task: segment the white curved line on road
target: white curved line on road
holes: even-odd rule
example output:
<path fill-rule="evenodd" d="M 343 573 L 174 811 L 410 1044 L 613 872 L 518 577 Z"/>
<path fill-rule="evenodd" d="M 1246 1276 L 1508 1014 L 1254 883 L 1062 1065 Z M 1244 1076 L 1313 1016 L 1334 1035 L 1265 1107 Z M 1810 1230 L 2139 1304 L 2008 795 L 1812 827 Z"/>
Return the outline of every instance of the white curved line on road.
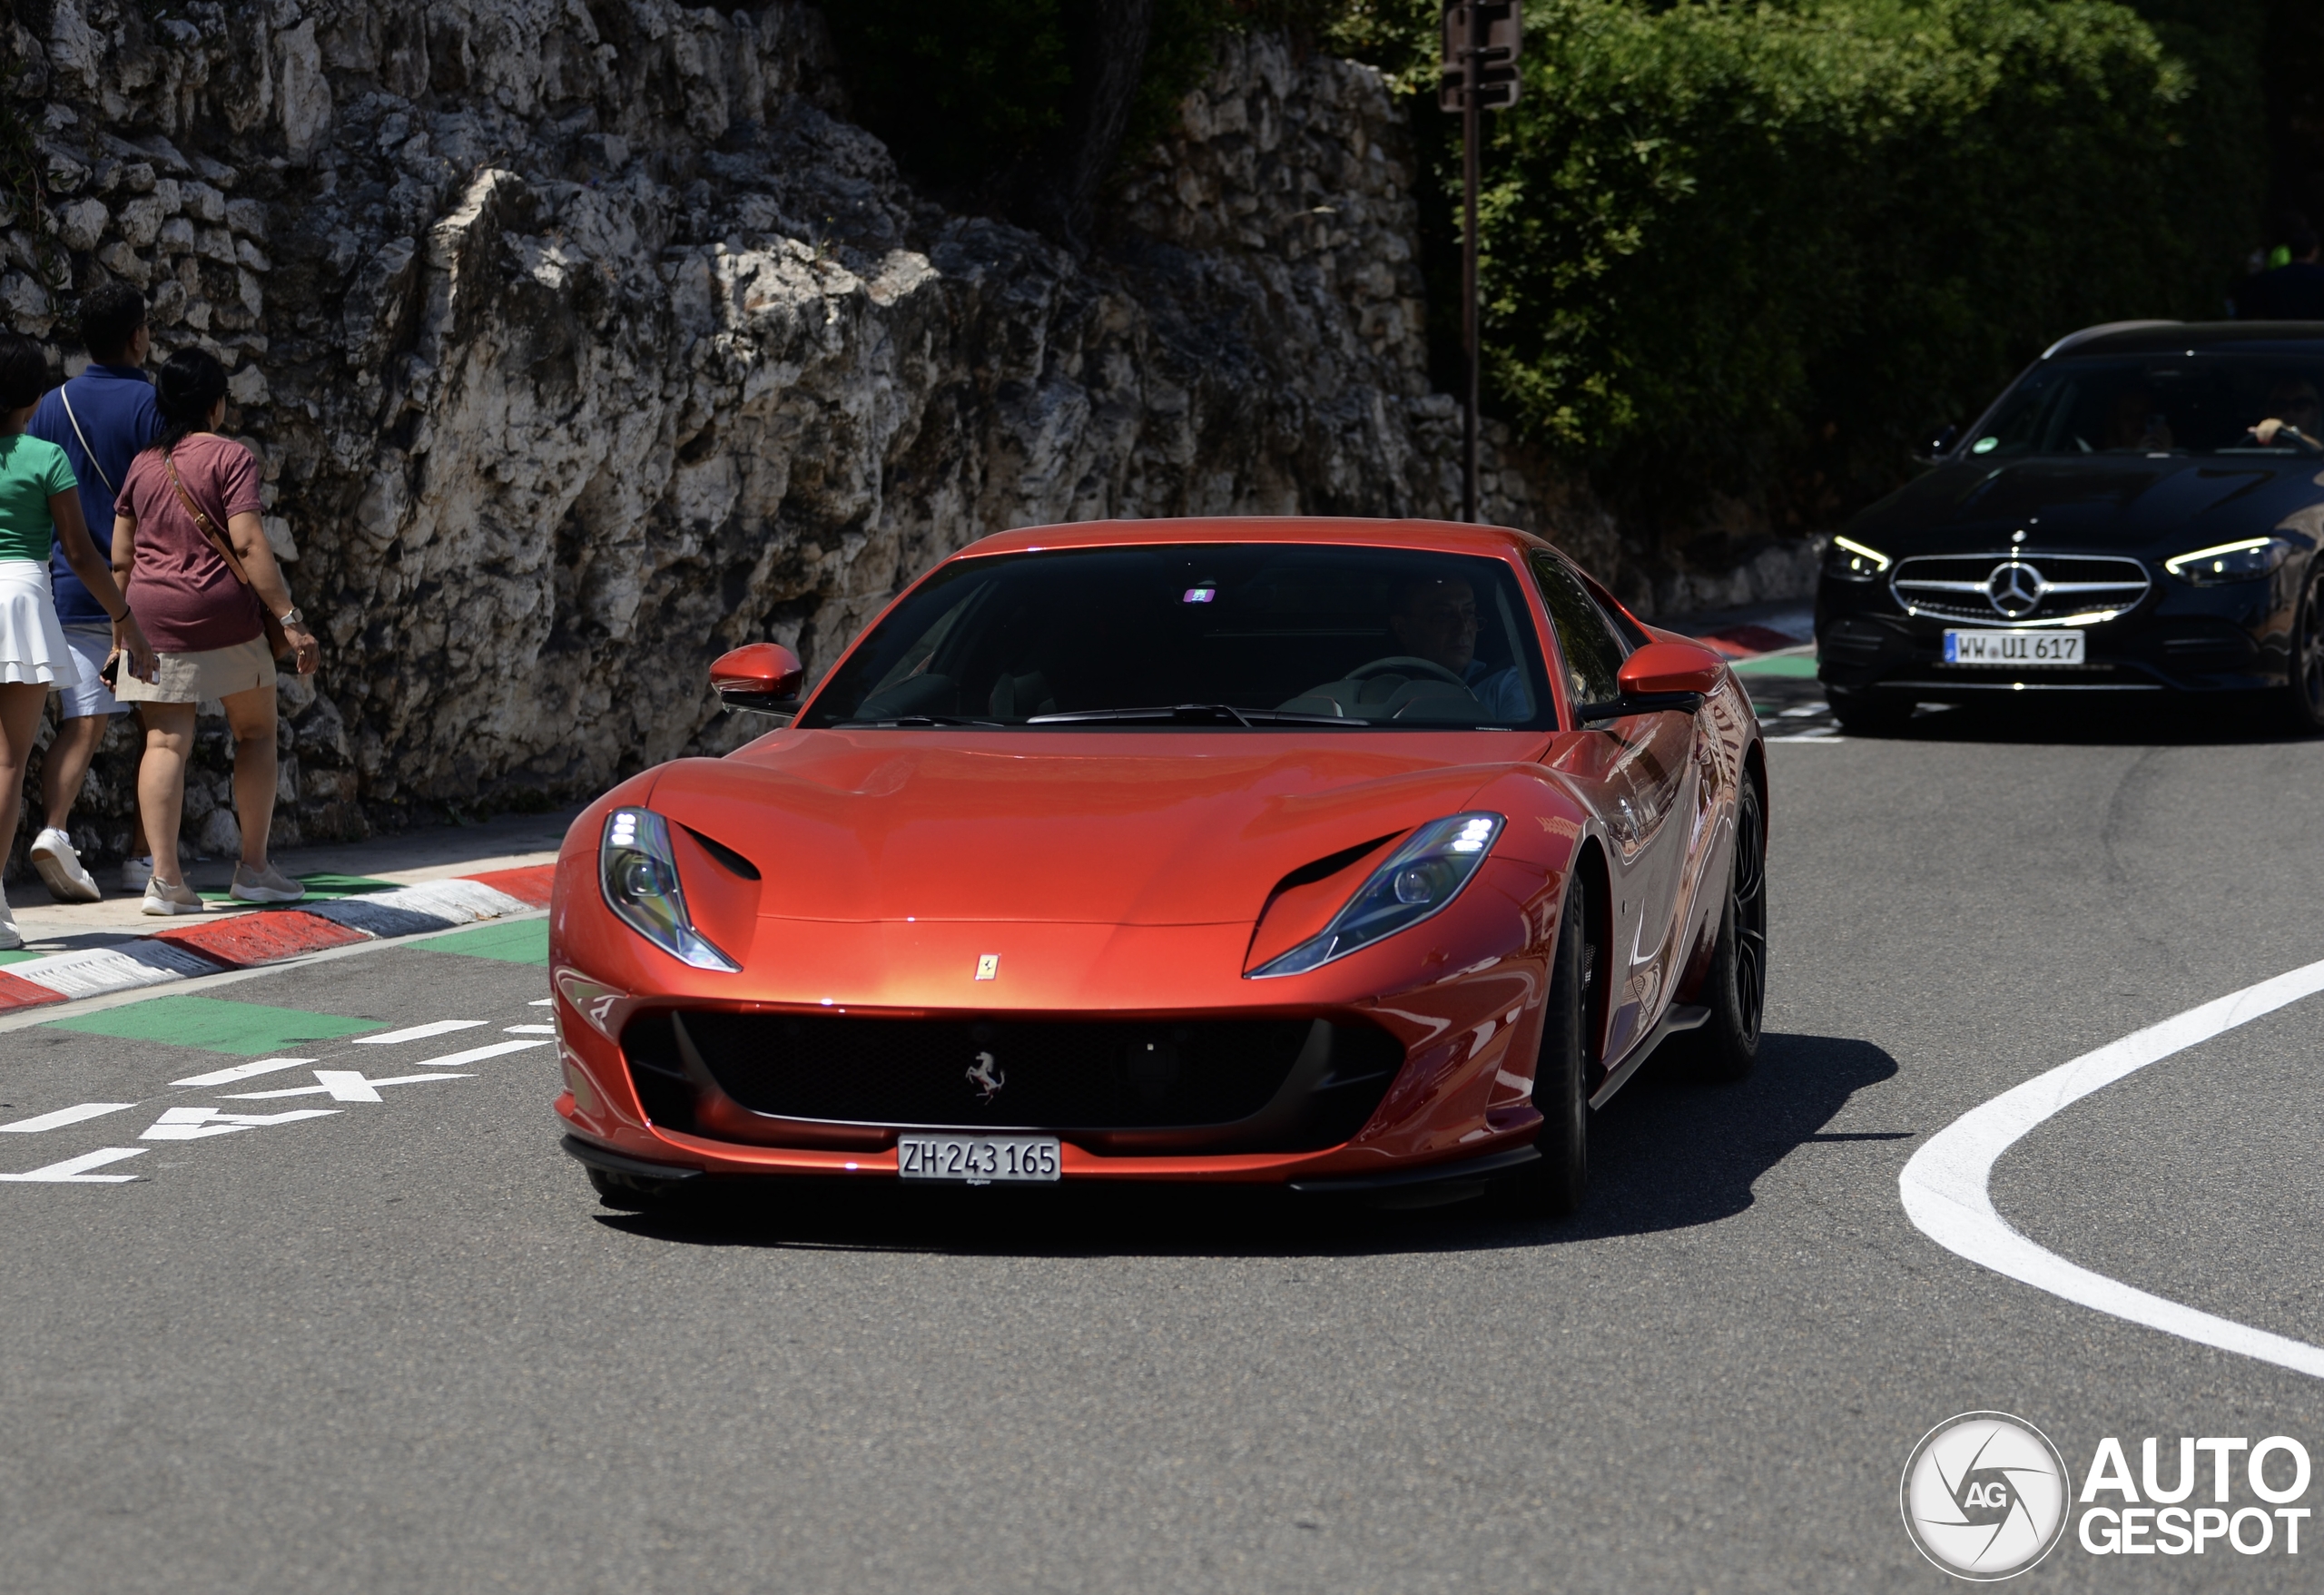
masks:
<path fill-rule="evenodd" d="M 2111 1043 L 2036 1077 L 1966 1113 L 1925 1143 L 1900 1171 L 1899 1186 L 1904 1206 L 1915 1226 L 1940 1245 L 1972 1262 L 2075 1304 L 2198 1343 L 2324 1379 L 2324 1347 L 2274 1334 L 2178 1304 L 2082 1267 L 2037 1245 L 2007 1223 L 1994 1207 L 1988 1189 L 1993 1166 L 2003 1153 L 2043 1123 L 2080 1099 L 2146 1067 L 2324 989 L 2324 960 L 2255 984 Z"/>

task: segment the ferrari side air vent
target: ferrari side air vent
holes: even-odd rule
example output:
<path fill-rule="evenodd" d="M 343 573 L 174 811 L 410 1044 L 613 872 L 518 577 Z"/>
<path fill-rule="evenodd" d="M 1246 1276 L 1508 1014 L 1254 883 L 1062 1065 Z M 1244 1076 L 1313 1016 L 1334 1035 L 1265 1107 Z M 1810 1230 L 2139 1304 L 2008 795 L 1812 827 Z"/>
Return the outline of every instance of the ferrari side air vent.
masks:
<path fill-rule="evenodd" d="M 1326 880 L 1346 869 L 1401 834 L 1397 832 L 1367 841 L 1311 862 L 1288 873 L 1276 883 L 1273 892 L 1278 893 Z"/>
<path fill-rule="evenodd" d="M 761 871 L 747 857 L 690 826 L 684 826 L 688 833 L 722 865 L 731 872 L 745 880 L 756 882 L 762 879 Z"/>

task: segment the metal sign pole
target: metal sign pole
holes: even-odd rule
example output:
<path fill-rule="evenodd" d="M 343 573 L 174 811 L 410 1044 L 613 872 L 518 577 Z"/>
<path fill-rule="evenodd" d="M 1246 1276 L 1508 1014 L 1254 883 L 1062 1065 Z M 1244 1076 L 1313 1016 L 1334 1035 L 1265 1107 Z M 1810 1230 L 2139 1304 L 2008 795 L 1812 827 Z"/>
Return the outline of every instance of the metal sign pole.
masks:
<path fill-rule="evenodd" d="M 1466 6 L 1467 34 L 1462 52 L 1465 80 L 1462 94 L 1464 200 L 1462 250 L 1462 333 L 1466 364 L 1463 424 L 1463 457 L 1462 520 L 1472 523 L 1479 521 L 1480 427 L 1480 353 L 1478 286 L 1478 223 L 1482 109 L 1477 71 L 1484 43 L 1484 16 L 1481 5 Z"/>
<path fill-rule="evenodd" d="M 1481 316 L 1479 278 L 1479 223 L 1482 112 L 1488 108 L 1505 108 L 1517 103 L 1521 88 L 1517 65 L 1522 26 L 1518 0 L 1445 0 L 1442 19 L 1443 56 L 1438 103 L 1444 112 L 1460 113 L 1462 126 L 1463 217 L 1462 252 L 1462 333 L 1465 365 L 1464 380 L 1462 518 L 1472 524 L 1480 519 L 1481 387 Z"/>

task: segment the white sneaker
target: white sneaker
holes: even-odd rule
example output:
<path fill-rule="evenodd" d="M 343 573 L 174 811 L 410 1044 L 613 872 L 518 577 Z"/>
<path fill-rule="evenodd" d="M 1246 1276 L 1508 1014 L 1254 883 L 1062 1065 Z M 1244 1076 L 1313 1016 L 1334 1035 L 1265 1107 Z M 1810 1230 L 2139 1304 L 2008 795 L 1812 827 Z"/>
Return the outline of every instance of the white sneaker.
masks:
<path fill-rule="evenodd" d="M 29 850 L 29 857 L 53 897 L 61 901 L 91 902 L 102 901 L 102 893 L 94 880 L 82 864 L 65 832 L 53 827 L 41 830 Z"/>
<path fill-rule="evenodd" d="M 125 859 L 121 867 L 121 880 L 123 890 L 131 892 L 143 892 L 153 875 L 153 861 L 150 856 Z"/>
<path fill-rule="evenodd" d="M 229 894 L 235 901 L 256 903 L 281 903 L 299 901 L 305 894 L 301 883 L 281 874 L 271 865 L 254 871 L 246 864 L 237 863 Z"/>
<path fill-rule="evenodd" d="M 200 914 L 205 911 L 202 899 L 184 882 L 168 882 L 156 878 L 148 881 L 140 910 L 143 914 L 160 916 Z"/>
<path fill-rule="evenodd" d="M 24 944 L 24 940 L 13 919 L 13 915 L 5 901 L 0 901 L 0 950 L 21 949 Z"/>

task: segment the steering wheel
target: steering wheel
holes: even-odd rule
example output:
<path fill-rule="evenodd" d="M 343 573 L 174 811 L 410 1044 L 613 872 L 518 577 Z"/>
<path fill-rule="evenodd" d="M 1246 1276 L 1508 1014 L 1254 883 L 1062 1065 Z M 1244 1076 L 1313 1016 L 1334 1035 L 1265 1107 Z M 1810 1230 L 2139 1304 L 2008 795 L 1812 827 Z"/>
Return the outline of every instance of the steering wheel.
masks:
<path fill-rule="evenodd" d="M 1344 680 L 1362 682 L 1376 675 L 1393 674 L 1409 675 L 1418 674 L 1428 675 L 1466 690 L 1470 684 L 1459 674 L 1429 660 L 1414 656 L 1386 656 L 1368 663 L 1348 673 Z"/>

